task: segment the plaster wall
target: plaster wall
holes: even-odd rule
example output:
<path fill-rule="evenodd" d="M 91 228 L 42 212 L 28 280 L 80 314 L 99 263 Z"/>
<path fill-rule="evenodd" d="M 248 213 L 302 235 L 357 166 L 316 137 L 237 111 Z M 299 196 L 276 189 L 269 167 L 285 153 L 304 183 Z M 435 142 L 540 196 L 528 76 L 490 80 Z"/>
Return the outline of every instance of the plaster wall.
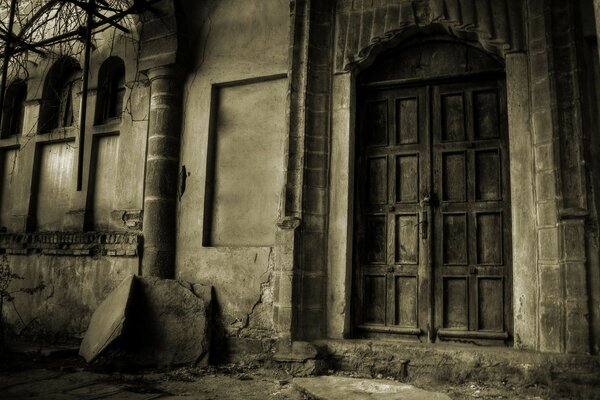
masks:
<path fill-rule="evenodd" d="M 13 206 L 19 199 L 15 196 L 16 186 L 16 177 L 18 174 L 19 159 L 17 150 L 6 150 L 3 155 L 2 160 L 2 185 L 0 191 L 0 208 L 1 212 L 0 217 L 0 226 L 4 226 L 11 230 L 10 224 Z"/>
<path fill-rule="evenodd" d="M 283 173 L 283 140 L 285 133 L 285 97 L 287 82 L 284 75 L 288 69 L 288 42 L 289 6 L 286 0 L 213 0 L 204 2 L 182 2 L 183 12 L 187 21 L 189 45 L 189 72 L 184 85 L 181 154 L 181 171 L 185 167 L 185 191 L 180 191 L 178 212 L 176 277 L 187 281 L 211 284 L 215 289 L 216 299 L 224 328 L 230 336 L 249 337 L 273 337 L 273 287 L 272 278 L 277 248 L 273 246 L 272 238 L 274 233 Z M 203 246 L 207 241 L 204 231 L 209 216 L 205 211 L 207 196 L 207 168 L 210 164 L 209 144 L 211 112 L 219 116 L 211 95 L 214 91 L 224 89 L 227 95 L 238 94 L 227 106 L 244 107 L 247 111 L 230 113 L 233 119 L 213 132 L 217 135 L 229 132 L 243 136 L 243 140 L 232 139 L 222 150 L 227 151 L 227 168 L 222 171 L 235 177 L 230 194 L 246 187 L 251 191 L 240 192 L 240 201 L 251 202 L 249 210 L 257 210 L 263 220 L 255 221 L 256 215 L 243 216 L 248 223 L 258 222 L 263 230 L 258 241 L 253 237 L 251 228 L 237 225 L 246 231 L 237 243 L 229 242 L 227 246 Z M 254 129 L 265 130 L 256 133 L 258 141 L 243 135 L 254 134 Z M 241 223 L 234 215 L 227 216 L 235 224 Z M 258 159 L 251 155 L 252 151 L 262 155 Z M 242 89 L 249 79 L 255 82 Z M 256 185 L 267 190 L 254 191 Z"/>
<path fill-rule="evenodd" d="M 27 326 L 22 335 L 50 334 L 43 339 L 52 340 L 53 336 L 76 336 L 84 332 L 91 314 L 108 293 L 128 274 L 138 274 L 140 260 L 135 239 L 141 225 L 141 211 L 143 207 L 144 171 L 149 99 L 146 78 L 138 71 L 135 42 L 108 29 L 98 37 L 91 59 L 82 190 L 76 191 L 76 170 L 79 141 L 76 127 L 39 134 L 37 126 L 40 113 L 42 90 L 48 71 L 58 56 L 41 59 L 29 69 L 23 128 L 21 134 L 0 140 L 0 152 L 4 163 L 0 196 L 0 226 L 6 227 L 7 233 L 1 233 L 2 251 L 7 253 L 12 271 L 26 279 L 14 281 L 14 287 L 32 288 L 43 280 L 48 286 L 43 292 L 32 296 L 18 294 L 16 306 Z M 104 124 L 94 124 L 99 74 L 102 63 L 111 55 L 124 59 L 126 69 L 123 117 Z M 18 332 L 23 329 L 22 321 L 8 306 L 8 319 Z"/>
<path fill-rule="evenodd" d="M 12 271 L 24 278 L 23 280 L 14 280 L 11 289 L 32 288 L 44 282 L 46 286 L 41 292 L 33 295 L 22 293 L 16 293 L 15 307 L 5 307 L 6 317 L 16 333 L 21 333 L 25 336 L 37 336 L 42 340 L 49 342 L 70 337 L 81 337 L 86 330 L 92 313 L 110 292 L 127 276 L 138 272 L 138 259 L 121 257 L 105 258 L 48 256 L 44 255 L 25 256 L 15 255 L 9 257 Z"/>

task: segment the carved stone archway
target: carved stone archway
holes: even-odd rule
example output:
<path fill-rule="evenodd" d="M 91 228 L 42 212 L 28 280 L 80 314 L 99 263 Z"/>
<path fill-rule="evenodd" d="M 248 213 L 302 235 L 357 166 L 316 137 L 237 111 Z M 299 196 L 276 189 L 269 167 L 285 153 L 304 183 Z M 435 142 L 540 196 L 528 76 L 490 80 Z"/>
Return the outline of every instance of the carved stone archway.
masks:
<path fill-rule="evenodd" d="M 351 173 L 354 169 L 354 151 L 356 88 L 355 78 L 358 72 L 370 64 L 384 50 L 397 46 L 416 34 L 425 35 L 445 33 L 483 49 L 505 62 L 507 79 L 509 131 L 520 134 L 510 135 L 511 176 L 514 186 L 511 196 L 519 208 L 512 206 L 514 243 L 519 243 L 513 257 L 514 265 L 522 268 L 515 274 L 514 297 L 519 303 L 515 310 L 515 346 L 535 349 L 537 345 L 536 328 L 530 326 L 535 319 L 536 299 L 522 283 L 525 278 L 530 281 L 535 272 L 536 243 L 533 228 L 535 224 L 535 206 L 530 188 L 534 178 L 531 172 L 533 163 L 528 110 L 528 60 L 524 50 L 522 2 L 510 0 L 446 0 L 380 1 L 368 6 L 345 1 L 339 1 L 336 14 L 335 67 L 332 89 L 332 139 L 330 204 L 329 209 L 328 261 L 330 273 L 327 294 L 327 336 L 336 338 L 347 337 L 350 333 L 351 276 L 352 266 L 352 230 L 354 181 Z M 513 163 L 513 157 L 520 161 Z"/>
<path fill-rule="evenodd" d="M 378 53 L 387 48 L 394 47 L 400 42 L 418 32 L 427 32 L 433 29 L 442 30 L 453 36 L 469 41 L 478 42 L 485 50 L 502 58 L 509 52 L 519 51 L 523 49 L 523 39 L 522 2 L 515 0 L 386 0 L 373 2 L 373 5 L 359 4 L 355 1 L 342 0 L 338 2 L 336 20 L 336 39 L 335 72 L 341 72 L 362 68 L 370 63 Z"/>

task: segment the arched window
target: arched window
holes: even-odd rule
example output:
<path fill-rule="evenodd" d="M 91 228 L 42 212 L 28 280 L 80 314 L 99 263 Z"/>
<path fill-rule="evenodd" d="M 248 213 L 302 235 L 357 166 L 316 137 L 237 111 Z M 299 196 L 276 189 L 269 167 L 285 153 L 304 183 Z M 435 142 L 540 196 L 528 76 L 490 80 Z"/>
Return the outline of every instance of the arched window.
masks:
<path fill-rule="evenodd" d="M 77 103 L 81 89 L 81 70 L 78 63 L 74 60 L 70 58 L 64 58 L 59 60 L 53 65 L 48 74 L 44 86 L 40 115 L 39 128 L 39 132 L 47 132 L 57 128 L 63 128 L 72 126 L 75 124 L 77 116 L 75 112 L 78 102 Z"/>
<path fill-rule="evenodd" d="M 117 57 L 109 57 L 102 65 L 99 72 L 98 91 L 96 114 L 95 120 L 96 124 L 101 124 L 106 123 L 112 120 L 121 118 L 123 107 L 123 102 L 125 91 L 125 66 L 123 60 Z"/>
<path fill-rule="evenodd" d="M 2 114 L 1 130 L 0 135 L 3 138 L 20 134 L 22 130 L 24 115 L 24 105 L 27 94 L 27 84 L 22 80 L 16 80 L 9 85 L 6 89 Z"/>

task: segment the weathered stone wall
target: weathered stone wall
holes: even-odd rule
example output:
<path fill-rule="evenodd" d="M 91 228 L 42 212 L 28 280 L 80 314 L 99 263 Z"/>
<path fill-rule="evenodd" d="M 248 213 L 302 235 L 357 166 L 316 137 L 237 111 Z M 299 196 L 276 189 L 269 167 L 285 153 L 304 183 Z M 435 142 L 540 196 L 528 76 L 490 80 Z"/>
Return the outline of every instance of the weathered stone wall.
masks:
<path fill-rule="evenodd" d="M 48 343 L 82 337 L 86 330 L 92 313 L 104 299 L 123 279 L 132 274 L 137 274 L 140 265 L 137 257 L 100 257 L 57 255 L 44 251 L 27 255 L 12 255 L 8 257 L 13 271 L 25 280 L 15 280 L 12 286 L 13 289 L 34 287 L 43 282 L 47 286 L 41 292 L 31 295 L 24 293 L 16 293 L 14 305 L 5 307 L 5 312 L 14 333 L 21 335 L 22 339 L 31 338 Z"/>
<path fill-rule="evenodd" d="M 283 151 L 286 128 L 289 4 L 284 0 L 253 1 L 243 0 L 213 0 L 204 2 L 182 2 L 187 41 L 183 107 L 183 120 L 180 167 L 181 182 L 178 201 L 176 278 L 214 286 L 219 319 L 227 336 L 254 339 L 274 337 L 273 310 L 273 276 L 276 257 L 280 250 L 275 241 L 277 219 L 284 172 Z M 261 343 L 247 339 L 245 343 L 257 343 L 261 352 Z M 226 103 L 218 99 L 232 99 Z"/>
<path fill-rule="evenodd" d="M 589 340 L 598 336 L 597 330 L 589 330 L 596 311 L 588 306 L 588 291 L 597 291 L 596 264 L 590 263 L 590 249 L 586 250 L 586 238 L 590 234 L 588 214 L 589 189 L 586 184 L 585 137 L 581 121 L 580 67 L 576 52 L 578 23 L 574 3 L 531 1 L 527 3 L 510 2 L 498 12 L 499 3 L 476 2 L 476 7 L 493 12 L 494 18 L 485 19 L 486 13 L 478 13 L 480 19 L 467 25 L 469 8 L 456 6 L 460 2 L 426 1 L 384 2 L 368 1 L 338 3 L 336 25 L 336 74 L 333 79 L 333 107 L 330 211 L 329 230 L 328 336 L 341 337 L 347 334 L 350 322 L 348 312 L 351 297 L 353 178 L 347 172 L 353 170 L 354 100 L 354 73 L 372 62 L 376 54 L 418 31 L 425 32 L 439 26 L 454 36 L 466 38 L 503 57 L 506 63 L 509 124 L 514 256 L 514 318 L 516 347 L 546 351 L 579 353 L 590 351 Z M 400 20 L 388 18 L 390 13 L 399 16 Z M 452 29 L 448 29 L 448 21 L 452 21 Z"/>
<path fill-rule="evenodd" d="M 79 145 L 77 126 L 49 131 L 40 130 L 38 124 L 44 83 L 53 64 L 61 55 L 56 54 L 29 66 L 24 124 L 20 134 L 0 140 L 0 156 L 3 160 L 0 223 L 3 229 L 0 239 L 0 253 L 7 253 L 12 270 L 26 279 L 14 281 L 13 288 L 31 288 L 43 281 L 49 286 L 36 295 L 18 294 L 15 306 L 23 318 L 23 322 L 9 304 L 6 309 L 10 321 L 20 333 L 24 322 L 28 324 L 22 335 L 50 334 L 39 338 L 50 340 L 54 337 L 76 336 L 85 331 L 90 315 L 105 295 L 127 275 L 139 273 L 144 181 L 144 165 L 148 119 L 148 79 L 139 71 L 135 28 L 132 24 L 132 37 L 126 37 L 111 29 L 97 36 L 91 62 L 83 165 L 82 190 L 76 191 L 77 150 Z M 121 118 L 98 122 L 96 116 L 100 67 L 110 57 L 120 57 L 125 65 L 124 111 Z M 75 98 L 75 112 L 78 116 L 79 98 Z M 83 55 L 77 62 L 83 66 Z"/>
<path fill-rule="evenodd" d="M 590 288 L 587 281 L 589 264 L 586 255 L 586 220 L 588 216 L 588 197 L 585 179 L 585 163 L 583 157 L 583 138 L 579 81 L 576 34 L 576 11 L 574 4 L 549 1 L 531 1 L 528 5 L 528 37 L 529 51 L 532 131 L 534 136 L 535 180 L 535 194 L 537 210 L 538 286 L 538 349 L 543 351 L 564 352 L 588 352 L 590 336 L 590 314 L 588 292 Z"/>
<path fill-rule="evenodd" d="M 19 284 L 30 287 L 43 280 L 51 285 L 40 294 L 18 300 L 26 320 L 35 319 L 38 331 L 80 334 L 95 305 L 128 273 L 144 273 L 214 286 L 218 325 L 233 347 L 244 342 L 260 352 L 273 338 L 295 339 L 344 338 L 351 332 L 353 248 L 354 154 L 356 74 L 375 60 L 376 55 L 416 33 L 445 33 L 474 43 L 506 61 L 512 206 L 514 343 L 517 348 L 555 352 L 586 353 L 600 342 L 600 321 L 597 222 L 597 135 L 586 133 L 582 67 L 577 10 L 574 3 L 546 0 L 513 1 L 423 0 L 224 0 L 165 2 L 158 6 L 169 15 L 139 28 L 144 48 L 139 54 L 131 41 L 112 47 L 100 45 L 93 55 L 89 110 L 95 109 L 97 75 L 102 61 L 114 53 L 125 59 L 127 74 L 126 111 L 120 123 L 93 126 L 93 113 L 89 114 L 90 138 L 86 141 L 83 191 L 75 192 L 73 162 L 64 155 L 78 142 L 73 130 L 36 134 L 44 76 L 53 60 L 42 61 L 30 78 L 25 126 L 20 137 L 0 140 L 3 158 L 0 224 L 9 230 L 0 240 L 16 271 L 28 278 Z M 59 233 L 36 232 L 40 226 Z M 60 207 L 50 208 L 55 199 L 62 199 Z"/>

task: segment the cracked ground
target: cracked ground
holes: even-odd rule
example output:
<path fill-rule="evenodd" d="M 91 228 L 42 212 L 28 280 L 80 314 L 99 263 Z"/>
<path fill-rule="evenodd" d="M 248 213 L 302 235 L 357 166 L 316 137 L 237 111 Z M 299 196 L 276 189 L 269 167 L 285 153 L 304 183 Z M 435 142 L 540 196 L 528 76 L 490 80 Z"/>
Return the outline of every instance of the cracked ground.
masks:
<path fill-rule="evenodd" d="M 193 368 L 189 367 L 165 370 L 130 371 L 113 360 L 88 364 L 71 354 L 64 356 L 44 356 L 35 354 L 4 356 L 0 363 L 0 399 L 53 399 L 62 400 L 121 399 L 125 400 L 176 399 L 229 400 L 246 399 L 251 400 L 320 399 L 296 384 L 295 378 L 280 368 L 269 368 L 269 364 L 243 363 Z M 549 399 L 600 399 L 600 391 L 598 387 L 571 379 L 567 381 L 559 379 L 552 382 L 519 385 L 500 380 L 483 382 L 466 379 L 456 382 L 446 381 L 443 376 L 437 375 L 433 377 L 421 377 L 407 381 L 413 386 L 439 394 L 445 394 L 451 399 L 527 399 L 532 400 Z M 329 375 L 371 379 L 375 382 L 394 381 L 384 376 L 362 376 L 353 373 L 328 371 Z"/>

